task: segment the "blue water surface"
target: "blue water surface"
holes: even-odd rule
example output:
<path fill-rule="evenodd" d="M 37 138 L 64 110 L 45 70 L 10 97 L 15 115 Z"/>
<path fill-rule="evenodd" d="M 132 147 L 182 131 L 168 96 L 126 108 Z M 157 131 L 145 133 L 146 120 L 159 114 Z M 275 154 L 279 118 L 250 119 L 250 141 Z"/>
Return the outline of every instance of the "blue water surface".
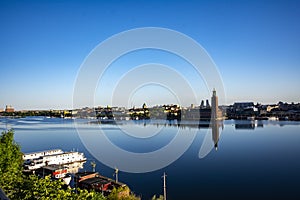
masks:
<path fill-rule="evenodd" d="M 167 172 L 167 197 L 172 200 L 187 199 L 300 199 L 300 122 L 278 121 L 224 121 L 219 128 L 217 148 L 213 147 L 204 158 L 199 158 L 199 151 L 204 140 L 210 140 L 214 146 L 215 141 L 210 128 L 203 125 L 198 126 L 198 122 L 181 122 L 181 124 L 165 121 L 123 122 L 119 124 L 106 124 L 100 125 L 85 119 L 75 121 L 80 124 L 75 126 L 73 119 L 48 118 L 40 117 L 29 117 L 25 118 L 0 118 L 0 131 L 13 128 L 15 132 L 15 141 L 20 144 L 23 152 L 31 152 L 49 149 L 60 148 L 66 151 L 73 150 L 84 152 L 88 159 L 84 170 L 91 170 L 90 161 L 97 161 L 96 170 L 105 176 L 113 178 L 114 169 L 105 165 L 94 157 L 87 146 L 81 139 L 82 135 L 78 134 L 76 127 L 96 138 L 96 134 L 105 134 L 111 143 L 126 151 L 136 153 L 144 153 L 158 151 L 169 143 L 179 134 L 195 134 L 192 144 L 178 159 L 169 165 L 155 171 L 144 173 L 137 173 L 119 172 L 119 180 L 125 183 L 138 195 L 145 199 L 150 199 L 154 195 L 163 194 L 163 186 L 162 177 L 163 173 Z M 104 150 L 102 154 L 110 154 Z"/>

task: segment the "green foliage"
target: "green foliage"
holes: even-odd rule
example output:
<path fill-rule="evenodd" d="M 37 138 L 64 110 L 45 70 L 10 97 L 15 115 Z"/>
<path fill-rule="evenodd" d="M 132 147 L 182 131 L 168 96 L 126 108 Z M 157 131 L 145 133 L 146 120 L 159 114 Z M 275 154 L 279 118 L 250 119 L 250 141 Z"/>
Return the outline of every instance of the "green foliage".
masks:
<path fill-rule="evenodd" d="M 22 156 L 19 145 L 14 142 L 14 133 L 13 129 L 8 131 L 4 131 L 0 137 L 0 173 L 19 173 L 22 167 Z"/>
<path fill-rule="evenodd" d="M 19 145 L 15 143 L 13 139 L 14 137 L 14 133 L 13 129 L 8 131 L 3 131 L 0 137 L 0 186 L 10 198 L 13 198 L 18 192 L 17 186 L 22 182 L 22 165 L 23 161 L 22 160 L 22 156 Z"/>
<path fill-rule="evenodd" d="M 63 189 L 64 184 L 62 181 L 58 180 L 54 181 L 50 179 L 50 175 L 42 179 L 40 179 L 36 176 L 35 175 L 31 175 L 28 179 L 24 181 L 24 184 L 20 196 L 19 194 L 19 199 L 25 199 L 23 200 L 29 199 L 50 200 L 54 199 L 58 200 L 71 199 L 76 199 L 99 200 L 105 200 L 105 197 L 100 193 L 93 192 L 89 192 L 86 190 L 81 190 L 79 189 L 77 190 L 69 188 Z"/>
<path fill-rule="evenodd" d="M 107 200 L 140 200 L 140 198 L 135 196 L 136 195 L 130 194 L 130 189 L 127 187 L 119 187 L 118 189 L 114 188 L 110 195 L 107 198 Z"/>
<path fill-rule="evenodd" d="M 161 195 L 158 197 L 155 196 L 157 195 L 154 195 L 151 200 L 164 200 L 164 196 L 162 195 Z"/>

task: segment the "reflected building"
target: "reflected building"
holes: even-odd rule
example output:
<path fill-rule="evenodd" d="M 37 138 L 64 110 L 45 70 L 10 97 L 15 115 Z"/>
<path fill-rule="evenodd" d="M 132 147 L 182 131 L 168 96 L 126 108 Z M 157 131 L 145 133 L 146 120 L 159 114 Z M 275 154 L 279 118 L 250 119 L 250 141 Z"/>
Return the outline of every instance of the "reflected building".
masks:
<path fill-rule="evenodd" d="M 263 121 L 259 120 L 235 120 L 235 129 L 248 129 L 253 130 L 258 127 L 261 128 L 265 127 L 264 126 L 264 125 Z"/>
<path fill-rule="evenodd" d="M 220 133 L 219 130 L 219 129 L 221 125 L 223 129 L 223 122 L 222 124 L 218 123 L 220 122 L 216 120 L 212 120 L 211 126 L 212 132 L 212 142 L 213 140 L 215 150 L 219 149 L 218 148 L 218 145 Z"/>
<path fill-rule="evenodd" d="M 211 122 L 209 123 L 204 123 L 200 121 L 198 127 L 200 129 L 202 128 L 207 129 L 211 129 L 211 139 L 213 143 L 213 147 L 214 147 L 216 151 L 218 148 L 218 144 L 220 136 L 220 127 L 224 128 L 223 120 L 211 120 Z"/>
<path fill-rule="evenodd" d="M 236 121 L 235 124 L 235 129 L 249 129 L 254 130 L 255 128 L 255 121 L 250 121 L 246 120 L 248 121 L 244 120 L 246 121 Z"/>

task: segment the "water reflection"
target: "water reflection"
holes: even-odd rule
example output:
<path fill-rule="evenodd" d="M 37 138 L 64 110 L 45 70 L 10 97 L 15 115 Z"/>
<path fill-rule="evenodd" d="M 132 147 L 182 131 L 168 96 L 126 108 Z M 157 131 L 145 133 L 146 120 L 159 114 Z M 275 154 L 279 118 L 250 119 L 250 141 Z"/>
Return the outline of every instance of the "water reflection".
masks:
<path fill-rule="evenodd" d="M 199 129 L 197 130 L 203 129 L 207 130 L 207 132 L 202 150 L 201 155 L 200 157 L 205 156 L 214 148 L 217 150 L 220 137 L 220 128 L 224 129 L 224 125 L 223 120 L 219 120 L 203 121 L 202 120 L 196 121 L 192 121 L 170 120 L 162 121 L 164 120 L 156 121 L 152 120 L 143 120 L 139 122 L 135 122 L 135 124 L 146 126 L 154 125 L 158 127 L 160 126 L 169 127 L 175 127 L 181 129 Z M 235 128 L 241 128 L 256 127 L 253 125 L 249 122 L 245 122 L 241 124 L 236 124 Z M 263 126 L 261 122 L 260 126 Z"/>
<path fill-rule="evenodd" d="M 220 126 L 222 126 L 222 131 L 224 127 L 223 122 L 223 121 L 219 123 L 218 121 L 213 120 L 211 124 L 212 134 L 212 139 L 214 143 L 214 146 L 216 150 L 218 149 L 218 145 L 220 133 L 219 130 Z"/>
<path fill-rule="evenodd" d="M 259 120 L 235 120 L 234 125 L 235 123 L 235 129 L 244 129 L 253 130 L 257 127 L 263 128 L 264 124 L 263 121 Z"/>
<path fill-rule="evenodd" d="M 199 124 L 199 128 L 204 128 L 209 129 L 208 132 L 205 137 L 199 152 L 199 158 L 204 158 L 214 147 L 216 151 L 217 150 L 220 137 L 220 128 L 221 126 L 223 131 L 224 127 L 223 120 L 212 120 L 211 122 L 206 124 L 200 123 Z"/>
<path fill-rule="evenodd" d="M 139 121 L 134 121 L 132 122 L 136 125 L 143 126 L 145 127 L 150 126 L 162 127 L 160 126 L 167 127 L 172 127 L 180 129 L 198 129 L 198 130 L 202 129 L 207 130 L 207 135 L 209 135 L 210 140 L 209 142 L 207 138 L 204 143 L 209 143 L 206 148 L 208 152 L 213 148 L 218 149 L 218 144 L 220 136 L 220 127 L 222 127 L 222 131 L 224 129 L 224 125 L 223 120 L 217 120 L 205 121 L 201 120 L 197 121 L 177 120 L 137 120 Z M 241 124 L 236 124 L 236 129 L 243 128 L 253 127 L 255 126 L 250 123 L 246 122 Z"/>
<path fill-rule="evenodd" d="M 253 121 L 243 121 L 245 122 L 240 123 L 242 122 L 236 123 L 235 124 L 235 129 L 255 129 L 255 122 Z"/>

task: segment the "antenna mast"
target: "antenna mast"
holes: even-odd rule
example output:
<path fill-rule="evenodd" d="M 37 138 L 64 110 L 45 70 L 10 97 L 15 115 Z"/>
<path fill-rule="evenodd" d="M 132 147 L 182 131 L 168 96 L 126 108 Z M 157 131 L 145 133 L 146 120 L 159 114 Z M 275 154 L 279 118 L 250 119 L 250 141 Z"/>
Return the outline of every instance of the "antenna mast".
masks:
<path fill-rule="evenodd" d="M 165 172 L 164 171 L 163 178 L 163 182 L 164 196 L 164 200 L 167 200 L 166 185 L 166 176 L 167 176 Z"/>

